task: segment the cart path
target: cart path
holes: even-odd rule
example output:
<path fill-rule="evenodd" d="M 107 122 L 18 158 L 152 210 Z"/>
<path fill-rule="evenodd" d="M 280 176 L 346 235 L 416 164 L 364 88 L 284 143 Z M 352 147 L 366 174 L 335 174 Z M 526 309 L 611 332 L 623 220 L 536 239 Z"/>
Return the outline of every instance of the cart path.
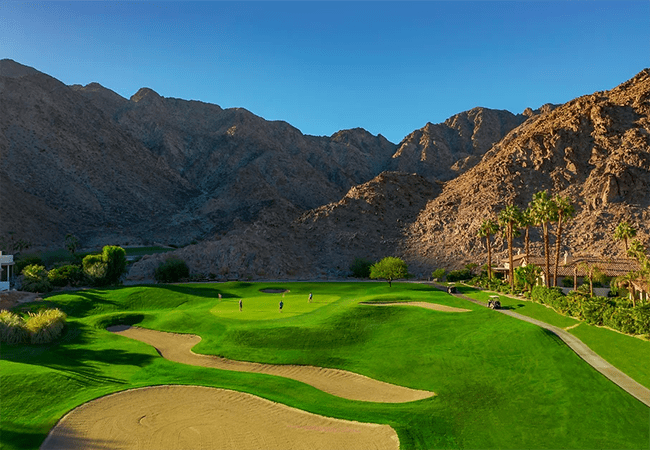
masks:
<path fill-rule="evenodd" d="M 380 381 L 352 372 L 336 369 L 297 365 L 279 365 L 230 360 L 222 357 L 194 353 L 191 349 L 201 341 L 201 336 L 171 333 L 130 326 L 115 326 L 107 328 L 110 332 L 146 343 L 156 348 L 161 356 L 171 361 L 186 364 L 232 371 L 260 373 L 288 378 L 308 384 L 320 390 L 336 396 L 352 400 L 388 403 L 401 403 L 419 400 L 435 396 L 434 392 L 413 389 Z"/>
<path fill-rule="evenodd" d="M 650 407 L 650 390 L 633 379 L 598 355 L 579 339 L 563 329 L 515 312 L 501 309 L 496 309 L 501 313 L 534 324 L 550 331 L 557 335 L 570 348 L 580 357 L 610 380 L 634 397 L 646 405 Z M 454 296 L 482 306 L 487 306 L 482 302 L 458 293 L 453 293 Z M 425 283 L 435 287 L 446 292 L 446 287 L 433 283 Z"/>

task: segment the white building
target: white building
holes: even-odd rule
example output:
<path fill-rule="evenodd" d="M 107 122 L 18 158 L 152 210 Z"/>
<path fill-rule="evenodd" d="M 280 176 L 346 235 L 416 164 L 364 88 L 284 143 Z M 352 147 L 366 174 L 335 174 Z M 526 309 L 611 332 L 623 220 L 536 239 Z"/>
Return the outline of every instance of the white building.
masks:
<path fill-rule="evenodd" d="M 13 255 L 3 255 L 1 250 L 0 253 L 0 291 L 6 290 L 10 290 L 10 281 L 13 275 L 13 266 L 14 264 Z"/>

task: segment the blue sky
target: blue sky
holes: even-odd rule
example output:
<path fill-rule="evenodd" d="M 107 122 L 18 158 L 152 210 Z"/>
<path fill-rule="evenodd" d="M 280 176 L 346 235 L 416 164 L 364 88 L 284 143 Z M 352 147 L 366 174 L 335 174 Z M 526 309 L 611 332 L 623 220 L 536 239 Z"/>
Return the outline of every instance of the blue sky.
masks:
<path fill-rule="evenodd" d="M 341 129 L 361 127 L 396 142 L 428 122 L 439 123 L 452 115 L 478 106 L 519 112 L 548 103 L 563 103 L 581 95 L 613 88 L 650 65 L 650 1 L 525 1 L 311 2 L 55 2 L 31 3 L 0 0 L 0 58 L 10 58 L 49 74 L 69 85 L 97 82 L 127 98 L 146 85 L 164 96 L 205 101 L 225 107 L 243 107 L 269 120 L 286 120 L 306 134 L 330 135 Z"/>

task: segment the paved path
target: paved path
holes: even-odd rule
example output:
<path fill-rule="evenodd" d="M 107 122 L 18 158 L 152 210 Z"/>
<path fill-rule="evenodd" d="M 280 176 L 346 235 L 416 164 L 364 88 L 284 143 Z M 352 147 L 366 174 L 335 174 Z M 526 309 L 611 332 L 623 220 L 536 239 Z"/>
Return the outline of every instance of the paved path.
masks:
<path fill-rule="evenodd" d="M 560 328 L 518 313 L 508 310 L 500 309 L 496 311 L 527 322 L 537 325 L 550 331 L 557 335 L 563 341 L 579 356 L 585 361 L 613 382 L 643 403 L 650 407 L 650 390 L 633 379 L 609 363 L 597 354 L 575 336 Z M 482 306 L 486 306 L 485 303 L 461 294 L 455 293 L 452 295 Z M 426 283 L 446 292 L 447 287 L 434 283 Z"/>

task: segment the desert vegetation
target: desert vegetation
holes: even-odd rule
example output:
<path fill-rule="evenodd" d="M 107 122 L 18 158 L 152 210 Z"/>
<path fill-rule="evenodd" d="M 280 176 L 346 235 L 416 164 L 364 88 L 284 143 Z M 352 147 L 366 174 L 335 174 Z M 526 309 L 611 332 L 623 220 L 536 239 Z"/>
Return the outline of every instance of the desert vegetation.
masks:
<path fill-rule="evenodd" d="M 59 338 L 64 328 L 66 321 L 66 315 L 60 309 L 55 308 L 51 309 L 43 309 L 35 313 L 29 312 L 26 317 L 9 311 L 4 310 L 0 311 L 0 341 L 9 344 L 47 344 Z"/>

